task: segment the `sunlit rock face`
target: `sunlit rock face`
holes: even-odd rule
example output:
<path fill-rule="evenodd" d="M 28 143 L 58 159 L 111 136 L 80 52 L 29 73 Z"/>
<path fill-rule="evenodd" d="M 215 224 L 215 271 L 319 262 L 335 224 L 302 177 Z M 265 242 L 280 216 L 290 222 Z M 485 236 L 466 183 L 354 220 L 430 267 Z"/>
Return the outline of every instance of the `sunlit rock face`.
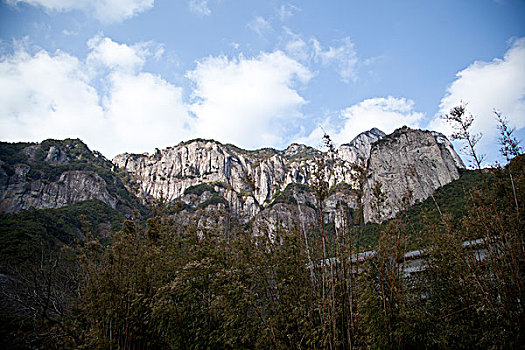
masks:
<path fill-rule="evenodd" d="M 436 189 L 459 177 L 458 168 L 463 167 L 463 163 L 446 138 L 438 133 L 402 128 L 387 136 L 381 131 L 375 128 L 359 135 L 349 143 L 341 145 L 333 155 L 304 145 L 292 144 L 286 150 L 264 149 L 250 151 L 211 140 L 193 140 L 149 154 L 121 154 L 112 159 L 116 166 L 130 173 L 137 185 L 135 194 L 144 198 L 163 198 L 169 201 L 181 201 L 190 207 L 217 205 L 226 207 L 243 222 L 247 222 L 266 211 L 264 215 L 272 217 L 270 221 L 276 223 L 281 215 L 287 221 L 301 209 L 308 222 L 312 221 L 310 210 L 319 207 L 312 186 L 317 167 L 324 163 L 326 168 L 321 172 L 330 189 L 323 205 L 326 215 L 325 220 L 332 221 L 337 220 L 339 204 L 343 203 L 348 207 L 356 210 L 358 198 L 356 189 L 363 185 L 363 203 L 365 220 L 377 222 L 392 217 L 407 204 L 411 204 L 426 199 Z M 384 200 L 376 206 L 373 189 L 381 186 Z M 294 184 L 305 185 L 309 191 L 299 190 Z M 214 189 L 198 187 L 209 183 Z M 290 214 L 283 215 L 284 208 L 289 208 Z"/>
<path fill-rule="evenodd" d="M 362 133 L 355 137 L 351 142 L 346 144 L 342 144 L 339 148 L 339 156 L 344 160 L 351 163 L 362 164 L 364 167 L 370 155 L 370 151 L 372 147 L 372 144 L 383 138 L 387 134 L 376 128 L 370 130 Z"/>
<path fill-rule="evenodd" d="M 366 221 L 379 222 L 392 217 L 402 209 L 427 198 L 437 189 L 460 177 L 459 168 L 464 167 L 463 163 L 456 153 L 447 139 L 439 133 L 410 129 L 405 127 L 397 130 L 373 144 L 368 162 L 366 182 L 364 188 L 364 216 Z"/>
<path fill-rule="evenodd" d="M 444 135 L 433 132 L 402 128 L 387 136 L 377 128 L 363 133 L 350 142 L 328 152 L 323 152 L 304 145 L 293 144 L 284 150 L 271 149 L 247 150 L 210 140 L 193 140 L 149 154 L 120 154 L 110 162 L 99 153 L 90 151 L 81 140 L 47 140 L 40 143 L 1 144 L 0 171 L 0 211 L 13 212 L 30 208 L 56 208 L 90 199 L 98 199 L 110 206 L 131 213 L 137 196 L 145 203 L 161 199 L 173 204 L 178 203 L 178 208 L 190 214 L 198 211 L 226 213 L 243 223 L 269 223 L 274 230 L 281 223 L 299 222 L 301 226 L 321 221 L 313 215 L 319 207 L 319 197 L 314 185 L 318 177 L 328 184 L 323 199 L 324 222 L 334 222 L 338 228 L 344 226 L 344 212 L 355 212 L 362 200 L 365 221 L 379 222 L 392 217 L 403 208 L 425 199 L 437 189 L 459 177 L 459 171 L 464 165 Z"/>

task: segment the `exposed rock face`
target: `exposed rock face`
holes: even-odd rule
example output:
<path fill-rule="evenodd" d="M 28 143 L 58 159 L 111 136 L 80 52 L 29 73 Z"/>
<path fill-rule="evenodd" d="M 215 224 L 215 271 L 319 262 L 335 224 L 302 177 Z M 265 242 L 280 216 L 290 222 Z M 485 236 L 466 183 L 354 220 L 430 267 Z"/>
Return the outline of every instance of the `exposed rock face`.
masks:
<path fill-rule="evenodd" d="M 442 135 L 438 133 L 411 129 L 405 127 L 397 130 L 392 134 L 375 143 L 372 147 L 368 163 L 367 176 L 364 189 L 364 211 L 365 221 L 379 222 L 392 217 L 403 208 L 428 198 L 437 189 L 460 177 L 458 169 L 464 167 L 463 163 L 454 151 L 449 141 Z"/>
<path fill-rule="evenodd" d="M 256 235 L 268 236 L 273 243 L 276 237 L 275 232 L 280 228 L 285 228 L 296 227 L 299 231 L 306 232 L 309 226 L 315 224 L 317 220 L 316 212 L 313 208 L 301 204 L 295 205 L 287 205 L 282 203 L 278 203 L 270 208 L 261 212 L 260 214 L 256 216 L 253 225 L 253 233 Z"/>
<path fill-rule="evenodd" d="M 146 197 L 151 196 L 155 198 L 163 197 L 170 201 L 180 198 L 184 195 L 186 189 L 204 183 L 225 183 L 238 193 L 249 193 L 258 205 L 265 205 L 277 191 L 282 190 L 290 183 L 309 183 L 315 156 L 323 154 L 312 148 L 302 145 L 293 144 L 284 151 L 278 151 L 271 149 L 265 149 L 254 151 L 245 151 L 230 145 L 224 145 L 215 141 L 201 140 L 195 140 L 161 150 L 152 155 L 146 154 L 124 154 L 116 156 L 112 161 L 120 168 L 125 169 L 134 175 L 139 185 L 139 195 Z"/>
<path fill-rule="evenodd" d="M 61 174 L 57 182 L 45 183 L 40 179 L 33 181 L 28 181 L 26 177 L 30 167 L 26 165 L 17 165 L 15 176 L 9 177 L 7 181 L 2 181 L 2 185 L 0 193 L 0 211 L 7 212 L 15 212 L 25 209 L 32 208 L 41 209 L 62 207 L 71 204 L 91 199 L 98 199 L 115 209 L 117 204 L 117 199 L 110 195 L 106 187 L 106 183 L 100 176 L 93 172 L 75 171 L 67 171 Z"/>
<path fill-rule="evenodd" d="M 315 177 L 320 175 L 328 184 L 329 192 L 323 203 L 324 222 L 334 222 L 337 228 L 344 224 L 343 218 L 358 207 L 358 187 L 362 184 L 365 221 L 381 221 L 395 215 L 402 207 L 426 199 L 436 189 L 459 177 L 459 170 L 464 165 L 446 138 L 438 133 L 402 128 L 387 136 L 377 129 L 362 133 L 349 143 L 340 146 L 336 154 L 329 154 L 304 145 L 292 144 L 286 150 L 264 149 L 249 151 L 211 140 L 194 140 L 148 154 L 122 154 L 115 157 L 112 164 L 97 152 L 92 152 L 79 140 L 47 140 L 39 144 L 0 144 L 2 148 L 0 163 L 0 211 L 12 212 L 28 208 L 56 208 L 88 199 L 98 199 L 116 209 L 127 205 L 129 214 L 135 200 L 124 185 L 123 180 L 134 189 L 135 194 L 147 201 L 162 198 L 170 202 L 178 202 L 185 212 L 226 212 L 243 222 L 268 223 L 275 229 L 281 221 L 290 223 L 300 217 L 302 226 L 315 222 L 316 195 L 312 189 Z M 376 197 L 379 182 L 385 199 L 377 205 Z M 360 178 L 358 168 L 364 169 L 366 178 Z"/>
<path fill-rule="evenodd" d="M 92 152 L 79 140 L 68 139 L 63 141 L 47 140 L 39 144 L 12 144 L 4 143 L 0 144 L 3 159 L 0 159 L 0 212 L 14 212 L 31 208 L 39 209 L 56 208 L 91 199 L 98 199 L 115 209 L 123 204 L 116 188 L 120 184 L 120 189 L 126 191 L 117 176 L 109 176 L 113 186 L 109 186 L 105 179 L 101 177 L 97 171 L 106 171 L 107 175 L 113 165 L 98 153 Z"/>
<path fill-rule="evenodd" d="M 382 138 L 387 134 L 376 128 L 370 130 L 362 133 L 355 137 L 350 143 L 346 144 L 342 144 L 339 148 L 338 152 L 340 157 L 347 162 L 356 164 L 361 163 L 361 165 L 366 166 L 366 163 L 370 155 L 371 145 Z"/>
<path fill-rule="evenodd" d="M 456 152 L 454 151 L 453 146 L 450 141 L 446 138 L 446 136 L 440 133 L 432 131 L 433 132 L 431 132 L 435 139 L 437 143 L 441 145 L 442 147 L 442 151 L 444 155 L 444 157 L 448 157 L 447 152 L 452 157 L 457 168 L 465 168 L 465 166 L 462 160 Z"/>
<path fill-rule="evenodd" d="M 349 143 L 340 146 L 337 153 L 337 161 L 330 163 L 328 154 L 303 145 L 293 144 L 283 151 L 268 149 L 248 151 L 209 140 L 194 140 L 150 154 L 122 154 L 112 160 L 120 168 L 128 171 L 134 176 L 139 188 L 137 195 L 144 197 L 164 198 L 170 201 L 181 200 L 190 206 L 197 207 L 210 199 L 205 196 L 188 196 L 186 192 L 204 183 L 221 184 L 216 191 L 209 191 L 209 196 L 218 195 L 223 198 L 232 212 L 246 222 L 265 209 L 269 209 L 283 191 L 287 193 L 288 203 L 300 205 L 311 208 L 315 201 L 313 194 L 290 194 L 287 187 L 291 184 L 302 184 L 311 185 L 317 164 L 316 160 L 323 159 L 334 166 L 326 174 L 325 179 L 332 188 L 337 184 L 346 183 L 350 191 L 344 193 L 331 191 L 323 206 L 327 215 L 326 220 L 336 221 L 338 203 L 342 202 L 351 208 L 357 208 L 357 196 L 353 190 L 360 184 L 353 166 L 358 163 L 362 167 L 366 168 L 367 178 L 364 182 L 364 196 L 365 220 L 370 221 L 381 221 L 394 215 L 401 209 L 403 195 L 411 193 L 409 204 L 425 199 L 436 189 L 459 177 L 458 167 L 463 167 L 461 160 L 454 151 L 449 141 L 441 134 L 401 128 L 388 137 L 381 131 L 375 128 L 359 135 Z M 379 209 L 373 206 L 373 188 L 377 182 L 385 182 L 384 192 L 387 197 L 384 207 L 391 206 L 391 210 Z"/>
<path fill-rule="evenodd" d="M 61 151 L 59 147 L 53 146 L 51 146 L 48 151 L 45 161 L 51 164 L 56 165 L 65 164 L 69 163 L 70 159 L 67 156 L 65 152 Z"/>
<path fill-rule="evenodd" d="M 202 183 L 224 183 L 230 186 L 237 192 L 250 189 L 251 180 L 255 186 L 254 197 L 259 203 L 264 201 L 272 190 L 271 184 L 284 181 L 284 161 L 279 155 L 270 153 L 264 157 L 256 153 L 247 152 L 243 153 L 238 149 L 213 141 L 197 140 L 186 143 L 182 143 L 177 146 L 159 150 L 154 155 L 144 154 L 140 155 L 124 154 L 116 156 L 113 161 L 118 167 L 126 170 L 135 175 L 140 187 L 139 194 L 145 197 L 151 196 L 155 198 L 163 197 L 170 201 L 182 197 L 186 189 Z"/>

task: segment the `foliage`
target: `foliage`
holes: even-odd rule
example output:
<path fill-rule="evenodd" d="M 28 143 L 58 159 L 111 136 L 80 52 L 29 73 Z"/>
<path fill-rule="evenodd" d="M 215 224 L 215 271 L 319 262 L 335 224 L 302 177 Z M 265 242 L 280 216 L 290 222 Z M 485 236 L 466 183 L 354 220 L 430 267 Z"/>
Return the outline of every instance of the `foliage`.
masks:
<path fill-rule="evenodd" d="M 27 160 L 27 155 L 21 151 L 32 144 L 28 143 L 14 143 L 0 142 L 0 158 L 2 161 L 2 167 L 9 177 L 10 176 L 14 175 L 14 170 L 13 166 L 18 163 L 25 163 Z"/>
<path fill-rule="evenodd" d="M 201 203 L 199 203 L 197 207 L 201 209 L 205 209 L 207 207 L 211 205 L 225 204 L 227 207 L 228 203 L 225 198 L 220 195 L 214 193 L 210 198 Z"/>
<path fill-rule="evenodd" d="M 461 221 L 467 210 L 472 191 L 478 189 L 482 186 L 480 174 L 477 171 L 464 169 L 460 173 L 460 178 L 440 188 L 434 192 L 433 197 L 430 197 L 423 201 L 415 204 L 406 210 L 400 212 L 397 217 L 404 217 L 410 224 L 406 233 L 408 246 L 412 249 L 416 249 L 420 246 L 422 237 L 429 237 L 431 233 L 427 230 L 442 221 L 440 211 L 448 214 L 451 220 L 450 224 L 454 226 L 460 225 Z M 372 223 L 366 223 L 363 234 L 363 246 L 372 249 L 376 247 L 378 243 L 379 233 L 379 225 Z M 492 183 L 492 176 L 487 171 L 486 175 L 490 184 Z M 384 223 L 385 225 L 396 219 L 392 219 Z"/>
<path fill-rule="evenodd" d="M 87 225 L 89 229 L 101 236 L 105 236 L 119 229 L 125 218 L 122 214 L 98 200 L 89 200 L 57 209 L 25 210 L 18 213 L 0 214 L 0 240 L 2 244 L 0 251 L 0 258 L 2 270 L 6 268 L 5 264 L 15 265 L 28 259 L 38 250 L 42 241 L 52 246 L 58 247 L 72 244 L 82 238 L 82 229 Z"/>
<path fill-rule="evenodd" d="M 217 192 L 214 187 L 217 187 L 225 189 L 231 189 L 231 186 L 229 184 L 222 182 L 214 182 L 212 183 L 203 183 L 196 185 L 188 187 L 184 192 L 185 195 L 193 194 L 199 196 L 200 196 L 205 192 L 217 193 Z"/>
<path fill-rule="evenodd" d="M 201 226 L 195 221 L 182 225 L 158 209 L 159 216 L 148 220 L 145 228 L 128 221 L 112 237 L 109 245 L 88 233 L 82 247 L 72 256 L 78 269 L 73 278 L 63 272 L 77 269 L 53 270 L 55 257 L 44 255 L 45 267 L 35 271 L 51 278 L 41 280 L 50 282 L 61 312 L 45 312 L 53 322 L 45 320 L 44 313 L 40 312 L 41 327 L 48 330 L 43 340 L 58 334 L 60 347 L 142 349 L 252 348 L 256 349 L 315 348 L 471 348 L 516 348 L 523 342 L 523 262 L 521 237 L 523 209 L 516 210 L 506 167 L 492 171 L 492 186 L 497 208 L 504 221 L 509 240 L 504 244 L 490 204 L 479 189 L 473 190 L 465 205 L 465 216 L 455 219 L 446 215 L 438 222 L 427 220 L 426 241 L 420 241 L 426 252 L 427 268 L 418 274 L 407 275 L 405 256 L 412 217 L 403 216 L 377 227 L 378 243 L 375 255 L 363 261 L 354 259 L 358 247 L 359 225 L 348 221 L 344 227 L 323 228 L 335 239 L 327 250 L 317 230 L 307 237 L 296 227 L 278 229 L 272 241 L 269 235 L 254 236 L 232 218 L 227 227 L 217 224 Z M 523 203 L 525 190 L 525 157 L 521 156 L 510 162 L 519 203 Z M 485 236 L 487 258 L 479 262 L 475 251 L 464 247 L 463 241 Z M 27 296 L 29 291 L 38 289 L 18 285 L 19 295 Z M 322 260 L 323 256 L 332 258 L 330 262 Z"/>
<path fill-rule="evenodd" d="M 331 187 L 330 187 L 329 191 L 328 196 L 332 195 L 338 192 L 340 192 L 348 194 L 352 193 L 352 189 L 350 185 L 346 183 L 342 182 L 341 182 L 337 184 Z"/>
<path fill-rule="evenodd" d="M 186 195 L 193 194 L 199 196 L 203 194 L 205 192 L 210 192 L 215 193 L 215 190 L 213 185 L 208 183 L 203 183 L 201 184 L 195 185 L 188 188 L 184 191 L 185 196 Z"/>

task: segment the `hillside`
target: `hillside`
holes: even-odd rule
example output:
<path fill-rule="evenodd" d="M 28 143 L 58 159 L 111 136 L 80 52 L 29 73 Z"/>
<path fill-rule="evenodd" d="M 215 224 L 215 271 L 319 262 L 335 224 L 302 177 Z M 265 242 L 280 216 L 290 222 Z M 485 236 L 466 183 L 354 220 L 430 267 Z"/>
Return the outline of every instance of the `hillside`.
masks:
<path fill-rule="evenodd" d="M 362 214 L 365 222 L 379 222 L 394 216 L 408 205 L 413 205 L 425 200 L 437 189 L 458 178 L 463 164 L 446 138 L 440 134 L 401 127 L 389 136 L 376 129 L 362 133 L 349 143 L 325 152 L 294 143 L 282 151 L 269 148 L 257 150 L 245 150 L 230 144 L 224 144 L 211 140 L 196 139 L 162 150 L 157 149 L 154 154 L 121 154 L 110 161 L 97 152 L 93 152 L 79 139 L 46 140 L 41 143 L 0 143 L 0 211 L 15 212 L 26 209 L 54 209 L 95 199 L 106 204 L 106 216 L 113 216 L 112 208 L 129 218 L 138 215 L 146 220 L 150 211 L 159 202 L 166 203 L 170 211 L 184 223 L 195 219 L 204 226 L 219 211 L 244 225 L 251 226 L 255 234 L 275 231 L 279 226 L 299 225 L 305 228 L 316 225 L 320 198 L 322 203 L 323 219 L 330 237 L 335 237 L 337 230 L 351 222 L 359 222 Z M 375 233 L 368 228 L 362 238 L 368 246 L 373 245 Z M 89 221 L 97 219 L 88 215 Z"/>
<path fill-rule="evenodd" d="M 92 152 L 80 139 L 53 140 L 49 139 L 39 143 L 0 143 L 0 212 L 17 212 L 24 209 L 58 208 L 91 199 L 98 199 L 114 209 L 118 210 L 128 217 L 132 216 L 134 209 L 141 209 L 140 203 L 136 197 L 128 191 L 129 179 L 127 173 L 115 171 L 113 164 L 98 152 Z"/>
<path fill-rule="evenodd" d="M 73 246 L 82 242 L 86 239 L 86 235 L 89 234 L 100 239 L 104 238 L 109 240 L 113 233 L 118 231 L 126 218 L 123 214 L 100 201 L 92 199 L 55 209 L 25 210 L 15 213 L 0 213 L 0 242 L 2 242 L 0 250 L 0 272 L 5 273 L 8 266 L 12 266 L 33 261 L 38 258 L 38 253 L 47 249 L 57 250 L 65 246 Z"/>

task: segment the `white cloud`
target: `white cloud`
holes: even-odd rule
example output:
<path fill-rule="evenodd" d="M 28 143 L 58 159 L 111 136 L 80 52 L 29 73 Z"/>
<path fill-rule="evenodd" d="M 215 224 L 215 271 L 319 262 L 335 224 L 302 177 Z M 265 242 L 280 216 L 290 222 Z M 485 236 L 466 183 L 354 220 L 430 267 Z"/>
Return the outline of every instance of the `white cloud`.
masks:
<path fill-rule="evenodd" d="M 33 56 L 21 47 L 14 55 L 4 56 L 0 59 L 0 88 L 4 93 L 0 94 L 0 139 L 10 141 L 40 141 L 47 138 L 79 137 L 108 157 L 124 151 L 135 152 L 151 151 L 155 147 L 169 146 L 187 138 L 193 120 L 182 100 L 182 91 L 156 75 L 139 71 L 144 59 L 142 49 L 146 43 L 129 46 L 115 43 L 106 37 L 90 41 L 91 52 L 85 62 L 65 53 L 58 52 L 53 55 L 42 50 Z M 93 84 L 91 71 L 104 64 L 111 70 L 107 78 L 101 81 L 103 93 L 98 93 Z"/>
<path fill-rule="evenodd" d="M 208 5 L 208 0 L 189 0 L 189 7 L 192 12 L 205 16 L 211 15 L 211 11 Z"/>
<path fill-rule="evenodd" d="M 132 17 L 153 7 L 154 0 L 67 0 L 6 0 L 9 4 L 14 5 L 21 3 L 26 3 L 35 6 L 40 6 L 49 11 L 57 11 L 62 12 L 76 10 L 80 10 L 104 23 L 112 23 L 119 22 Z"/>
<path fill-rule="evenodd" d="M 129 72 L 136 72 L 141 70 L 147 59 L 151 57 L 157 60 L 161 58 L 164 53 L 164 47 L 154 42 L 140 42 L 132 45 L 122 44 L 112 41 L 110 38 L 97 35 L 89 40 L 88 39 L 87 45 L 90 50 L 86 60 L 88 67 L 96 69 L 103 67 L 113 70 L 117 70 Z"/>
<path fill-rule="evenodd" d="M 104 105 L 106 118 L 111 121 L 113 133 L 111 143 L 105 146 L 113 149 L 113 153 L 125 151 L 138 153 L 151 150 L 155 147 L 165 147 L 173 145 L 188 138 L 191 132 L 192 119 L 182 98 L 182 88 L 174 86 L 156 75 L 143 72 L 135 74 L 116 72 L 111 75 L 110 93 L 105 100 Z"/>
<path fill-rule="evenodd" d="M 347 83 L 357 80 L 356 70 L 358 62 L 357 54 L 353 43 L 348 36 L 336 42 L 337 45 L 331 46 L 324 48 L 316 38 L 312 38 L 306 42 L 300 35 L 296 34 L 285 28 L 286 34 L 289 39 L 285 45 L 285 51 L 292 57 L 302 62 L 317 63 L 327 67 L 333 67 L 339 74 L 343 82 Z"/>
<path fill-rule="evenodd" d="M 476 61 L 465 69 L 457 73 L 457 79 L 448 87 L 445 95 L 441 100 L 439 114 L 429 123 L 429 128 L 441 131 L 450 136 L 451 128 L 439 116 L 449 113 L 451 108 L 458 105 L 462 101 L 467 103 L 467 110 L 476 118 L 471 129 L 475 133 L 484 133 L 479 145 L 479 152 L 488 154 L 490 161 L 496 157 L 495 146 L 497 135 L 496 121 L 493 112 L 495 108 L 510 120 L 510 124 L 520 129 L 525 127 L 525 37 L 515 41 L 502 60 L 497 58 L 490 62 Z"/>
<path fill-rule="evenodd" d="M 59 52 L 53 56 L 42 50 L 33 56 L 22 50 L 9 57 L 3 57 L 0 63 L 0 88 L 3 92 L 0 96 L 0 110 L 1 120 L 0 137 L 5 140 L 13 141 L 28 140 L 34 141 L 51 137 L 55 138 L 78 137 L 86 133 L 94 133 L 97 125 L 105 129 L 105 122 L 102 109 L 98 104 L 98 96 L 96 91 L 89 83 L 88 77 L 83 70 L 82 63 L 75 58 L 64 53 Z"/>
<path fill-rule="evenodd" d="M 312 57 L 312 48 L 303 40 L 299 36 L 295 36 L 285 44 L 285 51 L 292 57 L 302 62 L 307 62 L 311 61 Z"/>
<path fill-rule="evenodd" d="M 339 114 L 337 121 L 327 117 L 320 126 L 315 129 L 306 137 L 302 137 L 297 141 L 318 147 L 325 130 L 330 135 L 335 144 L 340 144 L 347 143 L 360 133 L 375 127 L 383 131 L 387 134 L 404 125 L 415 128 L 418 128 L 424 115 L 414 110 L 414 101 L 403 98 L 395 98 L 390 96 L 386 98 L 374 98 L 368 99 L 344 109 Z"/>
<path fill-rule="evenodd" d="M 296 130 L 302 117 L 301 108 L 306 102 L 297 90 L 297 86 L 307 83 L 311 77 L 311 72 L 301 64 L 279 51 L 264 53 L 252 58 L 211 57 L 197 62 L 195 69 L 187 73 L 187 77 L 194 83 L 193 102 L 190 106 L 184 101 L 182 88 L 173 85 L 159 76 L 143 71 L 144 62 L 156 56 L 150 42 L 131 45 L 117 43 L 108 38 L 98 36 L 88 41 L 89 53 L 84 61 L 63 52 L 50 53 L 43 50 L 33 55 L 23 46 L 16 48 L 16 53 L 0 57 L 0 133 L 0 139 L 10 141 L 40 141 L 47 138 L 79 137 L 108 157 L 112 157 L 118 153 L 151 151 L 155 147 L 165 147 L 193 137 L 206 137 L 234 143 L 243 147 L 284 146 L 290 131 Z"/>
<path fill-rule="evenodd" d="M 187 77 L 195 83 L 194 97 L 198 100 L 190 107 L 198 119 L 195 129 L 197 135 L 234 143 L 242 147 L 252 148 L 272 145 L 283 146 L 285 134 L 289 134 L 289 130 L 302 115 L 300 109 L 306 102 L 294 88 L 297 82 L 306 83 L 311 77 L 310 71 L 298 62 L 279 51 L 271 53 L 262 53 L 257 57 L 248 59 L 241 56 L 235 60 L 224 57 L 211 57 L 198 62 L 196 69 L 187 73 Z"/>
<path fill-rule="evenodd" d="M 271 30 L 271 27 L 268 21 L 262 17 L 258 16 L 257 17 L 252 20 L 252 21 L 248 23 L 247 27 L 256 33 L 261 37 L 265 37 L 264 36 L 265 33 Z"/>
<path fill-rule="evenodd" d="M 91 50 L 87 58 L 88 65 L 102 65 L 112 69 L 122 69 L 128 71 L 134 71 L 142 68 L 149 53 L 144 47 L 144 45 L 129 46 L 125 44 L 119 44 L 106 37 L 96 36 L 89 40 L 87 44 Z"/>
<path fill-rule="evenodd" d="M 299 11 L 299 8 L 291 4 L 281 4 L 278 11 L 279 17 L 282 22 L 283 22 L 290 17 L 296 12 Z"/>

